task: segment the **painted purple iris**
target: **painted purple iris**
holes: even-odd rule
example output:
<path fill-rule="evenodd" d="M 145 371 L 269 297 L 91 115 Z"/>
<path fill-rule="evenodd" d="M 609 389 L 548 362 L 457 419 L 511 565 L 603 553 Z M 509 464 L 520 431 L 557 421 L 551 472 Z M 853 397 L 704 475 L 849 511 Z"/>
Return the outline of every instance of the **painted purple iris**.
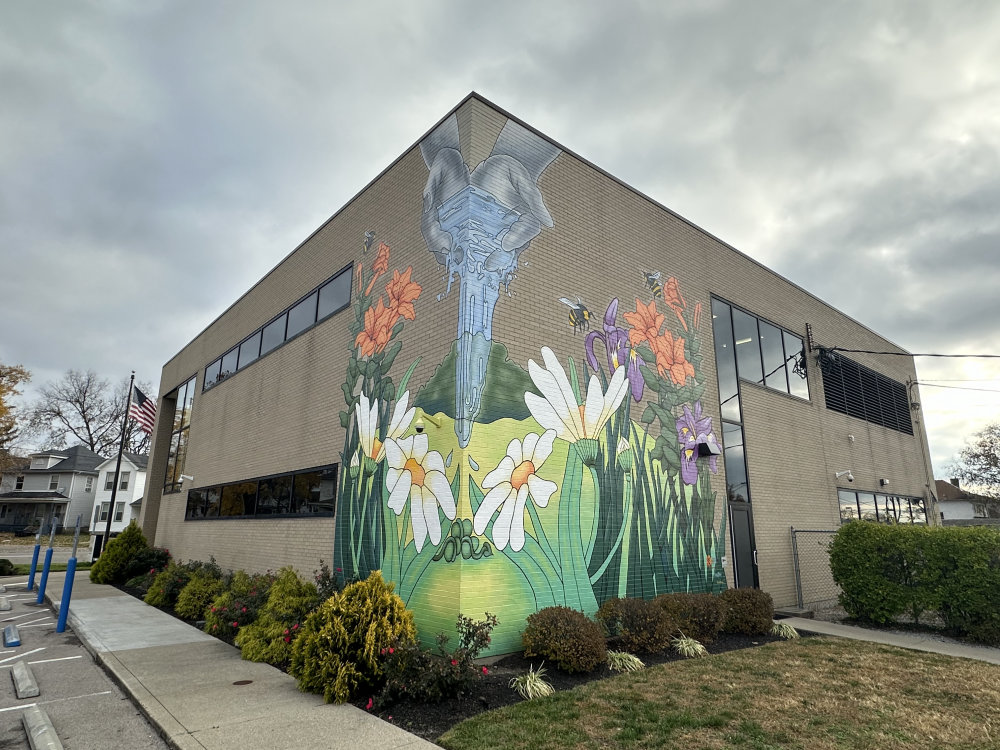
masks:
<path fill-rule="evenodd" d="M 641 400 L 644 388 L 644 381 L 640 369 L 645 363 L 630 345 L 628 331 L 617 326 L 618 298 L 614 298 L 608 306 L 603 323 L 603 331 L 591 331 L 585 339 L 585 348 L 588 363 L 592 369 L 597 370 L 599 366 L 594 350 L 595 343 L 599 338 L 605 346 L 609 370 L 612 375 L 621 366 L 627 367 L 626 375 L 630 383 L 632 396 L 636 402 Z"/>
<path fill-rule="evenodd" d="M 694 413 L 686 403 L 683 407 L 683 415 L 675 422 L 680 446 L 681 470 L 682 479 L 685 484 L 694 485 L 698 478 L 697 460 L 699 451 L 699 445 L 706 445 L 713 446 L 718 453 L 719 449 L 713 430 L 711 417 L 703 416 L 701 404 L 698 400 L 694 405 Z M 718 473 L 717 460 L 718 456 L 714 454 L 709 457 L 710 470 L 714 473 Z"/>

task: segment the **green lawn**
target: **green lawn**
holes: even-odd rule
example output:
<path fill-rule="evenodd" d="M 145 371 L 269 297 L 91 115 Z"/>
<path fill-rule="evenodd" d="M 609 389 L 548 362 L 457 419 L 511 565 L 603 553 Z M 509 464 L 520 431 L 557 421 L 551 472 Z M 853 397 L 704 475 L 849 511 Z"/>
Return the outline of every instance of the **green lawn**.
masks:
<path fill-rule="evenodd" d="M 968 750 L 1000 747 L 1000 666 L 854 641 L 826 638 L 806 638 L 694 660 L 676 662 L 589 684 L 575 690 L 485 713 L 457 725 L 438 741 L 448 750 L 603 748 L 767 749 L 780 748 L 822 749 L 827 748 L 960 748 Z"/>
<path fill-rule="evenodd" d="M 14 566 L 14 571 L 11 575 L 30 575 L 30 563 L 18 564 Z M 67 568 L 67 563 L 50 563 L 50 572 L 64 572 Z M 92 562 L 78 562 L 77 567 L 77 571 L 88 570 L 92 567 Z M 36 570 L 36 575 L 41 575 L 43 569 L 44 559 L 43 555 L 39 560 Z"/>

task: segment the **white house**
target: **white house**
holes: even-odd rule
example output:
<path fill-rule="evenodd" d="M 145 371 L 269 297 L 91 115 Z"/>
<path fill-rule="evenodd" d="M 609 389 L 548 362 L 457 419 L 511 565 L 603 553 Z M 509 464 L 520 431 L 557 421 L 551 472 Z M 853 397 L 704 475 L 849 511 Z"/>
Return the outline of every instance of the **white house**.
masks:
<path fill-rule="evenodd" d="M 114 486 L 117 457 L 109 458 L 95 468 L 98 475 L 94 506 L 89 521 L 92 550 L 98 549 L 107 527 L 108 517 L 111 513 L 111 533 L 112 537 L 127 527 L 133 517 L 133 513 L 138 514 L 138 507 L 145 489 L 148 456 L 123 452 L 114 507 L 112 511 L 111 500 Z"/>

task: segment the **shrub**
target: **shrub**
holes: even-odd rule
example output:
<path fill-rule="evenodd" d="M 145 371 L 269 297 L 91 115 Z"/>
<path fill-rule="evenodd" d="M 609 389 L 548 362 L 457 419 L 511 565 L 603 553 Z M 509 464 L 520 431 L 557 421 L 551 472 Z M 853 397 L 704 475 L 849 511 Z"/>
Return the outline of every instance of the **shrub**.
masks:
<path fill-rule="evenodd" d="M 633 672 L 644 668 L 645 664 L 637 657 L 627 652 L 609 650 L 607 653 L 607 660 L 609 668 L 613 671 L 618 672 Z"/>
<path fill-rule="evenodd" d="M 770 633 L 773 623 L 773 601 L 770 595 L 758 589 L 746 588 L 724 590 L 719 596 L 727 609 L 722 631 L 728 633 L 751 635 L 766 635 Z"/>
<path fill-rule="evenodd" d="M 313 571 L 313 578 L 318 594 L 320 601 L 324 601 L 335 594 L 342 590 L 342 586 L 340 582 L 342 576 L 342 572 L 339 568 L 335 574 L 329 566 L 321 559 L 319 569 Z"/>
<path fill-rule="evenodd" d="M 706 648 L 697 640 L 691 637 L 685 635 L 681 635 L 672 639 L 671 643 L 676 652 L 685 658 L 700 658 L 708 655 Z"/>
<path fill-rule="evenodd" d="M 15 568 L 14 564 L 8 559 L 4 558 L 5 559 L 0 559 L 0 575 L 4 576 L 13 575 Z"/>
<path fill-rule="evenodd" d="M 192 574 L 189 581 L 180 592 L 177 597 L 174 611 L 177 616 L 187 620 L 201 620 L 212 603 L 226 588 L 222 579 L 206 571 L 199 571 Z"/>
<path fill-rule="evenodd" d="M 125 576 L 127 580 L 146 574 L 154 575 L 163 570 L 172 559 L 168 549 L 157 547 L 147 547 L 136 554 L 127 568 Z"/>
<path fill-rule="evenodd" d="M 924 547 L 929 571 L 920 577 L 933 592 L 929 598 L 939 601 L 938 610 L 948 630 L 977 642 L 992 645 L 1000 645 L 1000 533 L 995 529 L 983 527 L 942 527 L 928 530 Z"/>
<path fill-rule="evenodd" d="M 414 641 L 416 632 L 412 615 L 398 596 L 394 594 L 392 584 L 384 581 L 379 571 L 374 571 L 366 580 L 348 585 L 339 593 L 329 598 L 307 618 L 300 635 L 294 642 L 289 673 L 297 678 L 300 690 L 323 694 L 325 701 L 343 703 L 363 692 L 371 693 L 381 686 L 384 674 L 381 650 Z"/>
<path fill-rule="evenodd" d="M 603 603 L 597 613 L 598 620 L 611 640 L 619 647 L 627 652 L 658 654 L 666 652 L 670 646 L 670 640 L 677 629 L 677 624 L 670 614 L 657 602 L 634 598 L 610 599 Z"/>
<path fill-rule="evenodd" d="M 293 568 L 287 567 L 279 570 L 267 598 L 255 621 L 240 629 L 235 639 L 236 645 L 240 647 L 242 658 L 249 661 L 262 662 L 283 667 L 291 658 L 292 644 L 300 632 L 307 615 L 319 605 L 320 600 L 316 585 L 301 580 Z"/>
<path fill-rule="evenodd" d="M 136 573 L 129 574 L 138 555 L 149 548 L 148 542 L 136 523 L 132 522 L 116 537 L 109 541 L 99 557 L 90 570 L 90 580 L 95 583 L 102 584 L 121 584 Z"/>
<path fill-rule="evenodd" d="M 205 632 L 229 642 L 233 641 L 240 628 L 251 624 L 256 621 L 261 608 L 267 600 L 270 588 L 275 580 L 274 573 L 252 574 L 237 570 L 229 579 L 227 589 L 212 602 L 205 614 Z"/>
<path fill-rule="evenodd" d="M 726 616 L 726 605 L 716 595 L 705 593 L 673 593 L 659 596 L 654 600 L 676 623 L 679 631 L 703 644 L 711 644 L 722 629 Z"/>
<path fill-rule="evenodd" d="M 552 695 L 555 691 L 554 687 L 545 679 L 546 671 L 543 664 L 535 671 L 532 666 L 527 673 L 515 677 L 510 680 L 509 685 L 514 690 L 523 698 L 527 700 L 532 700 L 536 698 Z"/>
<path fill-rule="evenodd" d="M 157 573 L 153 571 L 131 578 L 125 582 L 124 586 L 140 594 L 144 597 L 156 576 Z"/>
<path fill-rule="evenodd" d="M 529 657 L 539 656 L 549 661 L 565 672 L 590 672 L 606 661 L 606 642 L 600 626 L 581 612 L 562 606 L 543 608 L 527 618 L 525 631 L 521 634 L 525 655 Z"/>
<path fill-rule="evenodd" d="M 144 598 L 145 603 L 157 607 L 167 609 L 173 609 L 180 593 L 189 583 L 193 575 L 192 571 L 184 566 L 171 563 L 162 571 L 155 576 Z"/>
<path fill-rule="evenodd" d="M 460 614 L 456 626 L 459 636 L 459 647 L 452 653 L 446 648 L 450 637 L 442 632 L 437 638 L 438 644 L 436 652 L 423 648 L 418 643 L 403 643 L 392 646 L 382 652 L 385 657 L 385 683 L 379 701 L 382 706 L 404 698 L 434 703 L 466 693 L 475 681 L 488 671 L 485 667 L 477 667 L 474 661 L 490 643 L 492 630 L 499 624 L 495 615 L 487 613 L 484 620 L 474 620 Z"/>

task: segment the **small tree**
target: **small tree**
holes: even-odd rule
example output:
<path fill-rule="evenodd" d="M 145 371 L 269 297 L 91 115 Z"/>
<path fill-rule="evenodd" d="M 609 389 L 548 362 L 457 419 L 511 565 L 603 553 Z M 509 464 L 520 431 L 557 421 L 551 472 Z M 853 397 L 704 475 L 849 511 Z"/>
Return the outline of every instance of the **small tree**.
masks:
<path fill-rule="evenodd" d="M 959 454 L 958 460 L 952 467 L 955 475 L 979 489 L 983 494 L 1000 498 L 1000 422 L 995 422 L 988 425 L 973 436 Z"/>

